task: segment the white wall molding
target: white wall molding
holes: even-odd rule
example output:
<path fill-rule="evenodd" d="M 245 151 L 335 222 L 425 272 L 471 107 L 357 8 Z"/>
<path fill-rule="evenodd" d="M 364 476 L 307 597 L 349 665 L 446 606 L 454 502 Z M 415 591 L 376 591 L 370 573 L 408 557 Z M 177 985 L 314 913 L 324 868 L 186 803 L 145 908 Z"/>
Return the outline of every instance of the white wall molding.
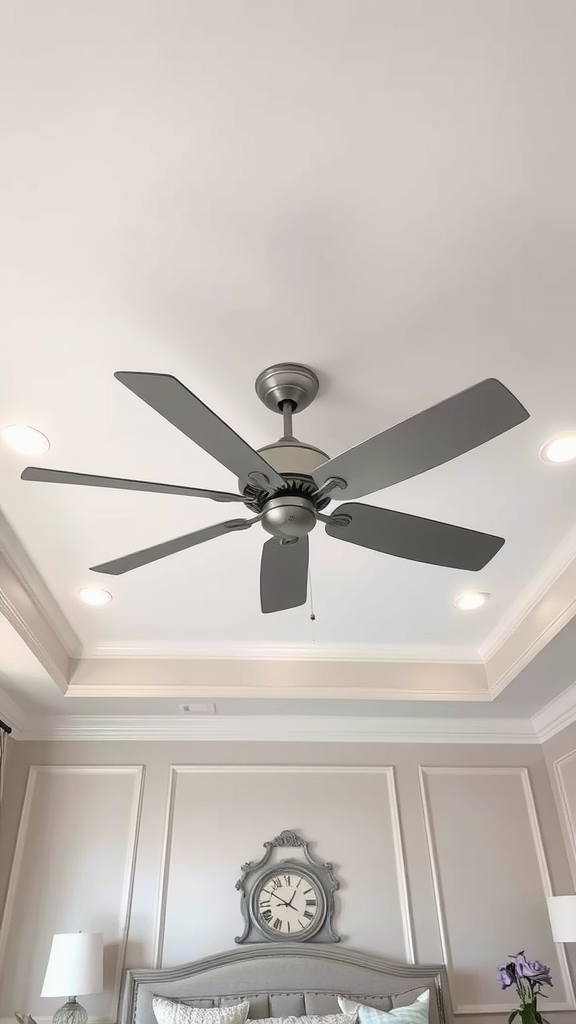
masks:
<path fill-rule="evenodd" d="M 576 558 L 576 528 L 569 532 L 540 569 L 530 580 L 500 619 L 496 626 L 479 646 L 478 653 L 483 662 L 487 663 L 493 656 L 514 633 L 529 614 Z"/>
<path fill-rule="evenodd" d="M 405 948 L 406 962 L 415 964 L 415 953 L 406 861 L 405 856 L 395 778 L 395 770 L 392 765 L 381 769 L 387 780 L 389 803 L 396 870 Z"/>
<path fill-rule="evenodd" d="M 26 716 L 20 707 L 5 690 L 0 689 L 0 717 L 12 730 L 12 737 L 16 739 L 20 738 L 22 731 L 25 727 L 26 721 Z"/>
<path fill-rule="evenodd" d="M 126 852 L 125 870 L 120 903 L 118 911 L 118 948 L 114 979 L 111 997 L 110 1014 L 104 1018 L 91 1018 L 95 1024 L 116 1024 L 128 935 L 132 893 L 140 822 L 143 791 L 144 769 L 142 765 L 31 765 L 29 772 L 7 891 L 3 916 L 0 928 L 0 980 L 3 972 L 8 937 L 12 932 L 12 924 L 25 847 L 30 823 L 30 816 L 37 779 L 41 774 L 114 775 L 133 775 L 134 785 L 130 816 L 128 848 Z M 35 1019 L 50 1021 L 48 1017 Z"/>
<path fill-rule="evenodd" d="M 406 865 L 393 766 L 352 766 L 280 765 L 261 764 L 239 765 L 220 764 L 212 765 L 184 765 L 172 764 L 171 768 L 166 807 L 163 845 L 157 906 L 153 961 L 156 968 L 162 967 L 165 934 L 166 908 L 170 869 L 170 860 L 177 781 L 179 776 L 190 774 L 230 774 L 236 776 L 240 774 L 359 775 L 382 775 L 386 781 L 399 903 L 406 958 L 408 963 L 415 963 L 412 920 L 411 916 Z"/>
<path fill-rule="evenodd" d="M 19 741 L 60 740 L 119 740 L 173 741 L 180 740 L 209 741 L 354 743 L 358 742 L 391 743 L 533 744 L 539 742 L 531 721 L 522 719 L 502 719 L 414 718 L 270 715 L 232 716 L 72 716 L 52 717 L 27 722 L 18 735 Z"/>
<path fill-rule="evenodd" d="M 576 720 L 576 682 L 551 701 L 532 717 L 532 723 L 539 740 L 542 744 Z"/>
<path fill-rule="evenodd" d="M 431 663 L 481 664 L 482 660 L 477 650 L 472 646 L 442 645 L 387 645 L 311 643 L 285 644 L 249 643 L 226 643 L 171 645 L 144 645 L 136 643 L 118 644 L 104 642 L 85 652 L 84 657 L 99 659 L 215 660 L 284 661 L 392 662 L 424 664 Z"/>
<path fill-rule="evenodd" d="M 565 824 L 572 854 L 571 873 L 576 882 L 576 822 L 572 813 L 569 800 L 563 773 L 563 769 L 572 761 L 576 758 L 576 751 L 572 751 L 553 762 L 553 768 L 556 781 Z"/>
<path fill-rule="evenodd" d="M 520 778 L 541 881 L 544 899 L 553 894 L 550 876 L 528 770 L 526 767 L 434 767 L 419 766 L 419 779 L 425 831 L 432 876 L 433 887 L 443 960 L 450 975 L 454 975 L 453 962 L 446 918 L 428 790 L 425 777 L 433 775 L 516 775 Z M 566 1002 L 548 1002 L 547 1011 L 570 1011 L 576 1008 L 574 991 L 564 945 L 557 943 L 557 952 L 562 979 L 567 998 Z M 510 1013 L 510 1005 L 501 1003 L 479 1003 L 475 1004 L 456 1004 L 453 1008 L 454 1015 Z"/>
<path fill-rule="evenodd" d="M 80 641 L 67 621 L 46 585 L 5 518 L 0 511 L 0 611 L 15 630 L 61 690 L 65 692 L 73 667 L 73 659 L 78 657 L 81 649 Z"/>

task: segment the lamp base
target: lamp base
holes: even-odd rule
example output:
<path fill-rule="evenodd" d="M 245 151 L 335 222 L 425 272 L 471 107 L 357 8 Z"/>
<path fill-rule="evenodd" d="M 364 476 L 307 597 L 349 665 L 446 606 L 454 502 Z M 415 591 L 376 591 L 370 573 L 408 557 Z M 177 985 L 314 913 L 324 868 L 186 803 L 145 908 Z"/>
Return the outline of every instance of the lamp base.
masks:
<path fill-rule="evenodd" d="M 78 1003 L 76 997 L 71 996 L 67 1002 L 56 1011 L 53 1018 L 53 1024 L 87 1024 L 88 1020 L 88 1014 L 85 1008 Z"/>

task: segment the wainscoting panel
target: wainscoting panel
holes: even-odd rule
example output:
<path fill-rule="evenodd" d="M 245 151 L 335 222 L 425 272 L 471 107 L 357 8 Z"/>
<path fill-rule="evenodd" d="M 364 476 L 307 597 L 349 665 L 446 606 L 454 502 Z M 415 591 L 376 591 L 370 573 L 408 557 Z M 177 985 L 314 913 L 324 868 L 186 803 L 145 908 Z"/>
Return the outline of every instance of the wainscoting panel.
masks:
<path fill-rule="evenodd" d="M 392 767 L 226 766 L 173 766 L 166 817 L 166 835 L 156 943 L 156 964 L 168 967 L 234 946 L 235 937 L 243 932 L 239 893 L 235 888 L 242 862 L 258 860 L 264 854 L 263 843 L 285 829 L 292 829 L 311 842 L 311 850 L 320 860 L 331 860 L 341 888 L 336 894 L 335 930 L 350 946 L 381 950 L 394 959 L 413 961 L 413 943 L 404 860 Z M 292 850 L 285 850 L 283 856 L 292 856 Z"/>
<path fill-rule="evenodd" d="M 32 1014 L 38 1021 L 48 1021 L 64 999 L 41 999 L 40 992 L 54 932 L 103 931 L 105 948 L 105 992 L 99 996 L 87 996 L 81 1000 L 94 1021 L 115 1022 L 124 960 L 138 832 L 143 773 L 140 766 L 101 766 L 31 766 L 0 935 L 0 1017 L 13 1021 L 14 1009 Z"/>
<path fill-rule="evenodd" d="M 554 986 L 544 1011 L 574 1009 L 574 997 L 564 947 L 553 944 L 544 897 L 551 894 L 550 880 L 527 769 L 520 767 L 420 768 L 422 800 L 444 959 L 447 965 L 455 1014 L 507 1013 L 516 1005 L 514 995 L 500 991 L 496 968 L 511 953 L 521 949 L 551 966 Z"/>
<path fill-rule="evenodd" d="M 570 864 L 573 879 L 576 885 L 576 751 L 572 751 L 554 762 L 554 771 L 560 797 L 560 801 L 562 809 L 569 842 L 569 848 L 571 853 Z"/>

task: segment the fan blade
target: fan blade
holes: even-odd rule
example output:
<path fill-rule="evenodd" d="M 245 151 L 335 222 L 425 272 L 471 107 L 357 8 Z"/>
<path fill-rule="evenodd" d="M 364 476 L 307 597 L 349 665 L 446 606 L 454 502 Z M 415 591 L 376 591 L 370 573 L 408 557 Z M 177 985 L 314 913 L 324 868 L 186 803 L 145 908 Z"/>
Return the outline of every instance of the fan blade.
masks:
<path fill-rule="evenodd" d="M 112 575 L 120 575 L 131 570 L 178 552 L 216 538 L 228 532 L 243 530 L 249 528 L 256 520 L 237 519 L 222 522 L 166 542 L 147 548 L 99 565 L 91 567 L 91 571 L 104 573 Z"/>
<path fill-rule="evenodd" d="M 21 479 L 26 480 L 73 485 L 79 485 L 161 493 L 176 495 L 207 498 L 220 502 L 244 501 L 243 495 L 168 484 L 79 473 L 34 467 L 26 467 L 21 475 Z"/>
<path fill-rule="evenodd" d="M 433 520 L 360 503 L 347 503 L 338 507 L 327 521 L 326 532 L 329 536 L 393 556 L 436 565 L 474 571 L 482 569 L 494 556 L 505 542 L 502 538 Z M 338 524 L 341 517 L 350 517 L 347 525 Z"/>
<path fill-rule="evenodd" d="M 415 476 L 441 465 L 505 432 L 528 418 L 529 413 L 504 385 L 491 377 L 396 425 L 323 464 L 313 474 L 318 487 L 334 476 L 347 482 L 340 493 L 350 499 L 361 497 Z"/>
<path fill-rule="evenodd" d="M 309 553 L 309 540 L 307 535 L 293 542 L 282 544 L 274 537 L 264 544 L 262 553 L 260 582 L 261 608 L 263 613 L 275 612 L 300 606 L 306 603 Z"/>
<path fill-rule="evenodd" d="M 248 479 L 250 474 L 257 473 L 267 478 L 272 489 L 284 486 L 284 480 L 269 464 L 198 398 L 173 376 L 164 374 L 119 371 L 113 374 L 119 381 L 218 461 L 241 479 Z"/>

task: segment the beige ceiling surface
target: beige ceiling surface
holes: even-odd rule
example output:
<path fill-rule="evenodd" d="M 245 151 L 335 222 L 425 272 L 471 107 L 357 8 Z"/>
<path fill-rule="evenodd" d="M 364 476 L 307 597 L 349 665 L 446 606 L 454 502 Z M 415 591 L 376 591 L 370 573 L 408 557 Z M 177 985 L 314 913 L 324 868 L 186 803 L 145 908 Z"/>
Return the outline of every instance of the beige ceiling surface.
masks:
<path fill-rule="evenodd" d="M 333 454 L 489 375 L 500 378 L 532 413 L 528 422 L 453 463 L 367 499 L 376 504 L 503 535 L 507 544 L 482 573 L 476 575 L 400 561 L 330 540 L 319 526 L 310 539 L 315 622 L 308 607 L 264 617 L 257 601 L 261 528 L 213 542 L 118 578 L 93 577 L 88 566 L 227 518 L 226 506 L 176 497 L 68 488 L 20 482 L 25 458 L 0 450 L 1 507 L 86 649 L 149 648 L 169 653 L 204 644 L 341 644 L 476 648 L 489 634 L 575 524 L 576 469 L 543 465 L 537 451 L 551 435 L 576 427 L 576 244 L 576 135 L 574 124 L 576 7 L 571 3 L 519 2 L 423 4 L 314 0 L 306 4 L 105 0 L 91 9 L 65 0 L 26 0 L 3 5 L 0 62 L 0 263 L 1 325 L 0 424 L 24 421 L 43 429 L 53 444 L 43 466 L 227 489 L 235 486 L 230 474 L 112 379 L 116 369 L 174 373 L 256 447 L 277 438 L 281 422 L 259 404 L 252 386 L 258 371 L 275 360 L 296 359 L 313 365 L 322 380 L 319 398 L 295 423 L 297 434 Z M 96 582 L 111 589 L 113 604 L 101 610 L 83 608 L 74 596 L 79 586 Z M 455 595 L 471 587 L 489 591 L 493 598 L 480 613 L 464 616 L 452 607 Z"/>

